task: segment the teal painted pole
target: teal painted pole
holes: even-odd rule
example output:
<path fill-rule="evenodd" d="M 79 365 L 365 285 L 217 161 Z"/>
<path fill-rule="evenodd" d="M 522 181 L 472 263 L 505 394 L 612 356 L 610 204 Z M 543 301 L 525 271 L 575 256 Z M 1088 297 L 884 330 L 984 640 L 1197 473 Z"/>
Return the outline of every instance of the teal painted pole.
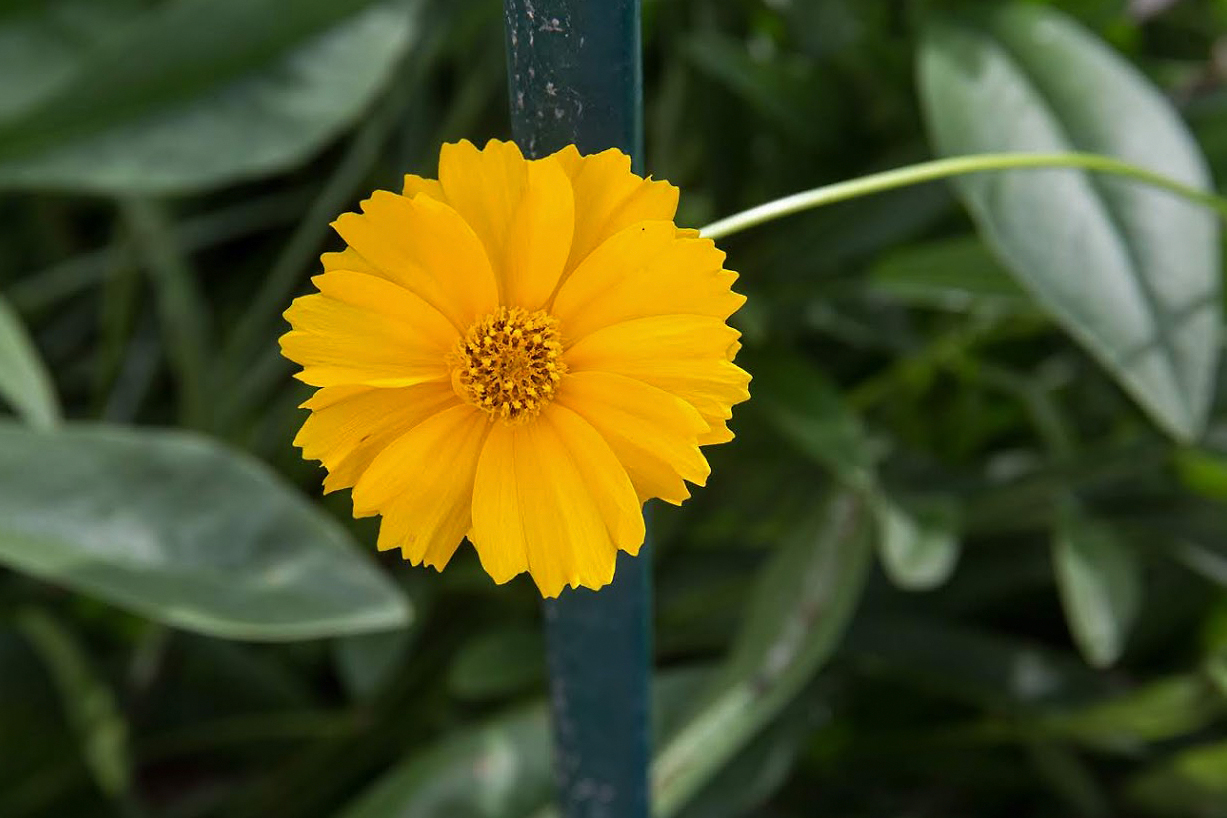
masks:
<path fill-rule="evenodd" d="M 560 806 L 566 818 L 649 818 L 649 689 L 651 669 L 651 609 L 650 558 L 646 546 L 637 559 L 620 554 L 613 584 L 599 591 L 565 590 L 558 599 L 544 603 L 557 786 Z M 637 171 L 642 172 L 642 87 L 639 0 L 504 0 L 513 137 L 527 156 L 536 158 L 573 143 L 584 155 L 616 146 L 629 154 Z"/>

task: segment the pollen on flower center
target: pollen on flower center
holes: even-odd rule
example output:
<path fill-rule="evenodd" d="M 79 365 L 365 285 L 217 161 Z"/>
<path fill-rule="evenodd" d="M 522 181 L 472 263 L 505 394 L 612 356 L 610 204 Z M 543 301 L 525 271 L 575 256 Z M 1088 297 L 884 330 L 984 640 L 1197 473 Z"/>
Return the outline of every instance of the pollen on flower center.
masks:
<path fill-rule="evenodd" d="M 521 422 L 534 417 L 553 400 L 559 381 L 566 371 L 557 319 L 542 310 L 530 312 L 521 308 L 500 307 L 496 311 L 477 321 L 457 344 L 451 358 L 453 386 L 460 397 L 494 417 L 509 423 Z"/>

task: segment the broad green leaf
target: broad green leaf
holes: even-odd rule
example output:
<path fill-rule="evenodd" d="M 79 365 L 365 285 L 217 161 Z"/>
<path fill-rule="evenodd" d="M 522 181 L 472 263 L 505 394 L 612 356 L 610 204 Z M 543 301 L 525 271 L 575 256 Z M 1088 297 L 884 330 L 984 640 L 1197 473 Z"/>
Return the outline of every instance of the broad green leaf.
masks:
<path fill-rule="evenodd" d="M 38 429 L 51 429 L 60 422 L 60 410 L 50 376 L 18 316 L 4 300 L 0 297 L 0 397 L 12 406 L 27 423 Z"/>
<path fill-rule="evenodd" d="M 655 814 L 666 818 L 676 813 L 727 763 L 752 741 L 804 687 L 836 648 L 859 601 L 868 572 L 871 551 L 865 529 L 862 502 L 849 494 L 838 494 L 795 527 L 795 534 L 763 569 L 731 653 L 713 685 L 712 696 L 658 756 L 653 770 Z"/>
<path fill-rule="evenodd" d="M 968 235 L 909 245 L 886 254 L 871 267 L 868 273 L 869 283 L 876 291 L 910 304 L 954 310 L 965 310 L 978 304 L 989 303 L 1025 307 L 1032 302 L 977 236 Z"/>
<path fill-rule="evenodd" d="M 39 0 L 35 2 L 0 2 L 0 76 L 21 77 L 22 81 L 0 83 L 0 122 L 8 121 L 67 81 L 80 69 L 88 51 L 87 46 L 109 31 L 130 21 L 143 8 L 140 0 Z"/>
<path fill-rule="evenodd" d="M 1211 398 L 1221 330 L 1218 227 L 1214 214 L 1166 193 L 1120 180 L 1072 170 L 1053 169 L 982 173 L 959 179 L 956 185 L 986 241 L 1042 305 L 1107 368 L 1166 431 L 1184 441 L 1202 432 Z M 1203 155 L 1173 110 L 1140 73 L 1081 27 L 1056 11 L 1017 3 L 966 17 L 937 17 L 926 26 L 919 58 L 920 88 L 934 145 L 942 156 L 994 152 L 1094 152 L 1120 158 L 1198 188 L 1211 189 Z"/>
<path fill-rule="evenodd" d="M 31 609 L 19 614 L 17 622 L 19 629 L 42 659 L 58 689 L 61 705 L 76 735 L 83 756 L 100 788 L 113 797 L 128 790 L 131 772 L 128 745 L 128 725 L 111 689 L 92 667 L 72 633 L 59 622 L 41 610 Z"/>
<path fill-rule="evenodd" d="M 0 186 L 133 194 L 178 193 L 229 183 L 294 166 L 328 142 L 367 108 L 414 37 L 416 22 L 409 3 L 362 0 L 308 0 L 294 4 L 292 14 L 278 0 L 177 0 L 153 6 L 110 0 L 112 24 L 74 32 L 55 25 L 61 17 L 79 18 L 81 2 L 54 0 L 23 12 L 0 16 L 0 42 L 17 43 L 22 52 L 46 48 L 54 65 L 37 71 L 37 81 L 16 100 L 12 93 L 0 94 Z"/>
<path fill-rule="evenodd" d="M 1120 657 L 1139 609 L 1142 590 L 1141 570 L 1135 553 L 1106 526 L 1085 516 L 1071 505 L 1066 505 L 1059 517 L 1052 541 L 1054 566 L 1066 618 L 1077 645 L 1088 662 L 1097 667 L 1110 666 Z"/>
<path fill-rule="evenodd" d="M 879 494 L 873 507 L 878 529 L 878 551 L 884 568 L 891 581 L 901 588 L 909 590 L 928 590 L 943 584 L 954 571 L 959 555 L 958 510 L 950 498 L 928 498 L 903 505 Z"/>
<path fill-rule="evenodd" d="M 184 433 L 85 425 L 54 433 L 39 433 L 0 423 L 0 564 L 97 596 L 157 620 L 204 633 L 235 638 L 271 640 L 301 639 L 390 629 L 404 624 L 409 618 L 408 602 L 395 586 L 350 541 L 341 527 L 256 461 L 202 437 Z"/>

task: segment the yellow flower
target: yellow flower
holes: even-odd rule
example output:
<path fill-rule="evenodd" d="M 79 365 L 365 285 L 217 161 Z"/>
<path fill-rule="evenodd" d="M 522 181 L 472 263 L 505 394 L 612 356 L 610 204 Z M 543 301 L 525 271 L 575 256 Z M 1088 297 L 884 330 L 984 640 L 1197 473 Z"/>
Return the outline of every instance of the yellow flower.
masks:
<path fill-rule="evenodd" d="M 313 279 L 320 292 L 297 299 L 284 315 L 293 327 L 281 340 L 283 354 L 304 367 L 298 378 L 320 389 L 303 405 L 312 411 L 295 440 L 306 458 L 324 462 L 326 492 L 353 486 L 354 516 L 382 515 L 378 549 L 400 549 L 407 559 L 442 569 L 467 535 L 487 572 L 500 584 L 527 570 L 547 598 L 569 586 L 599 588 L 611 582 L 618 549 L 636 554 L 644 539 L 643 502 L 656 497 L 677 505 L 690 496 L 684 481 L 703 485 L 710 470 L 698 446 L 728 441 L 731 406 L 747 399 L 749 376 L 732 363 L 740 335 L 725 323 L 745 299 L 730 290 L 737 274 L 723 269 L 724 254 L 695 231 L 676 228 L 677 188 L 632 174 L 628 157 L 615 149 L 584 157 L 572 146 L 540 160 L 526 161 L 514 143 L 490 141 L 483 151 L 466 141 L 442 146 L 438 181 L 407 175 L 402 195 L 381 190 L 333 223 L 348 249 L 322 256 L 325 272 Z"/>

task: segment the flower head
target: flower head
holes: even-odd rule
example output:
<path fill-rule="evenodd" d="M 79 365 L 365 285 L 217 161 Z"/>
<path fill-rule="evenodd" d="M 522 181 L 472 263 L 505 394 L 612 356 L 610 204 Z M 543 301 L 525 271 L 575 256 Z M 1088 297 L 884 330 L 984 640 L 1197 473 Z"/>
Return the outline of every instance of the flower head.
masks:
<path fill-rule="evenodd" d="M 407 175 L 402 195 L 382 190 L 333 223 L 348 249 L 323 255 L 324 273 L 313 279 L 320 292 L 298 298 L 285 314 L 293 329 L 281 338 L 283 354 L 304 367 L 297 377 L 319 390 L 303 405 L 312 411 L 294 442 L 326 467 L 325 491 L 352 487 L 355 516 L 383 515 L 377 546 L 441 570 L 467 535 L 487 572 L 500 584 L 527 570 L 546 597 L 568 586 L 598 588 L 611 582 L 618 550 L 637 553 L 644 539 L 643 502 L 656 497 L 677 505 L 690 496 L 685 482 L 703 485 L 710 470 L 698 446 L 728 441 L 731 406 L 747 399 L 749 376 L 733 363 L 739 335 L 725 323 L 745 299 L 729 289 L 737 275 L 723 268 L 724 254 L 695 231 L 675 227 L 677 188 L 632 174 L 628 157 L 615 149 L 584 157 L 572 146 L 540 160 L 525 160 L 514 143 L 492 141 L 482 150 L 465 141 L 442 147 L 438 181 Z"/>

